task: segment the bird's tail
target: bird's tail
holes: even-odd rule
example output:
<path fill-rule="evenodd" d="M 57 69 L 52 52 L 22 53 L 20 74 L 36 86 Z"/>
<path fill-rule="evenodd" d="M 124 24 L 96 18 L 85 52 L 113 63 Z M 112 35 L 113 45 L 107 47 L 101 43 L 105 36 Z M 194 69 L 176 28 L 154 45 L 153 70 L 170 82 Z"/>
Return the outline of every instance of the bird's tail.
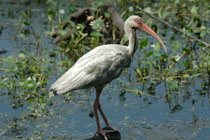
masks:
<path fill-rule="evenodd" d="M 56 81 L 51 87 L 52 88 L 50 88 L 53 94 L 56 95 L 60 94 L 64 94 L 72 90 L 73 90 L 72 87 L 67 84 L 63 83 L 59 83 L 59 85 Z"/>

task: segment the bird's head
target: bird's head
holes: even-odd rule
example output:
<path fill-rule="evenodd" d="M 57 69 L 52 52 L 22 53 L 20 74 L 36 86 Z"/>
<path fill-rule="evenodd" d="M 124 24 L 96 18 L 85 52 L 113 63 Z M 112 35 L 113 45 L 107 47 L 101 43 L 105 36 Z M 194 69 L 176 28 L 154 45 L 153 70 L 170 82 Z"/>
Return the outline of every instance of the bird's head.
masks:
<path fill-rule="evenodd" d="M 164 49 L 165 53 L 167 53 L 167 50 L 163 42 L 157 34 L 150 28 L 145 24 L 144 24 L 142 19 L 138 16 L 130 16 L 125 22 L 125 31 L 129 29 L 127 28 L 134 29 L 140 29 L 148 33 L 153 36 L 160 42 Z"/>

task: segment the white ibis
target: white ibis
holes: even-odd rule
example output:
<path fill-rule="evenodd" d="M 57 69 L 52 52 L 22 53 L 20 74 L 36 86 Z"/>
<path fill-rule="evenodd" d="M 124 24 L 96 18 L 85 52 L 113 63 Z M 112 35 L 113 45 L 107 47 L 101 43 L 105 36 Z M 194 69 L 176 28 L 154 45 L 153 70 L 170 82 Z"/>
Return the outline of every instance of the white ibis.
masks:
<path fill-rule="evenodd" d="M 166 47 L 158 35 L 151 29 L 147 25 L 143 23 L 142 19 L 138 16 L 130 16 L 125 22 L 124 26 L 125 32 L 129 40 L 129 44 L 130 45 L 126 46 L 115 44 L 102 45 L 95 48 L 84 55 L 65 73 L 51 86 L 51 90 L 52 90 L 54 94 L 62 94 L 78 89 L 83 89 L 93 87 L 95 87 L 96 91 L 96 97 L 93 106 L 97 127 L 97 132 L 94 134 L 100 134 L 104 136 L 105 140 L 108 140 L 105 133 L 111 132 L 106 130 L 102 130 L 99 122 L 98 111 L 101 115 L 107 127 L 111 126 L 110 125 L 101 108 L 99 99 L 103 88 L 107 84 L 118 77 L 119 77 L 124 68 L 129 67 L 133 56 L 137 48 L 136 41 L 136 29 L 141 29 L 155 37 L 160 42 L 164 49 L 165 53 L 167 53 Z"/>

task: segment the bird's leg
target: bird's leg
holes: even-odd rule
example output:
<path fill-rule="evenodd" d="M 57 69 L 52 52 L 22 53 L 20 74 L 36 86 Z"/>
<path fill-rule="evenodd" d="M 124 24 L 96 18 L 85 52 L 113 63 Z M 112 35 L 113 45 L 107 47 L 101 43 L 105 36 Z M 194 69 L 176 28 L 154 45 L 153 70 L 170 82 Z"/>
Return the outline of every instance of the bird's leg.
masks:
<path fill-rule="evenodd" d="M 97 108 L 98 110 L 98 105 L 100 94 L 99 92 L 98 94 L 96 90 L 96 98 L 93 105 L 94 113 L 96 121 L 97 127 L 97 131 L 100 131 L 101 129 L 98 115 Z"/>
<path fill-rule="evenodd" d="M 101 108 L 100 101 L 98 104 L 98 109 L 107 127 L 110 127 L 110 125 L 106 117 Z M 120 133 L 118 130 L 114 129 L 112 130 L 103 130 L 104 133 L 109 133 L 116 132 Z"/>
<path fill-rule="evenodd" d="M 107 127 L 110 127 L 110 125 L 108 121 L 101 108 L 100 102 L 98 102 L 98 109 Z"/>
<path fill-rule="evenodd" d="M 97 109 L 98 109 L 107 127 L 110 127 L 109 123 L 101 108 L 101 106 L 99 100 L 101 92 L 103 88 L 96 88 L 96 97 L 95 101 L 93 105 L 94 113 L 96 120 L 97 127 L 97 131 L 94 136 L 98 135 L 96 134 L 102 134 L 100 135 L 104 136 L 105 140 L 108 140 L 107 136 L 106 138 L 106 133 L 119 132 L 118 130 L 102 130 L 100 125 Z"/>
<path fill-rule="evenodd" d="M 98 95 L 99 97 L 98 96 L 98 100 L 94 101 L 98 103 L 97 106 L 97 108 L 99 111 L 107 127 L 110 127 L 110 125 L 106 117 L 101 108 L 100 102 L 99 99 L 100 95 L 102 91 L 102 88 L 98 89 L 96 89 L 96 94 L 99 94 L 97 95 L 96 96 L 96 100 Z M 96 107 L 96 104 L 94 103 L 95 104 L 94 107 Z M 98 115 L 97 114 L 97 116 L 98 116 Z"/>
<path fill-rule="evenodd" d="M 105 134 L 102 130 L 100 124 L 97 110 L 98 108 L 100 95 L 102 90 L 102 88 L 98 89 L 96 87 L 96 97 L 95 101 L 93 105 L 94 113 L 96 120 L 97 127 L 97 131 L 94 136 L 96 136 L 98 133 L 104 136 L 105 140 L 109 140 L 108 139 Z"/>

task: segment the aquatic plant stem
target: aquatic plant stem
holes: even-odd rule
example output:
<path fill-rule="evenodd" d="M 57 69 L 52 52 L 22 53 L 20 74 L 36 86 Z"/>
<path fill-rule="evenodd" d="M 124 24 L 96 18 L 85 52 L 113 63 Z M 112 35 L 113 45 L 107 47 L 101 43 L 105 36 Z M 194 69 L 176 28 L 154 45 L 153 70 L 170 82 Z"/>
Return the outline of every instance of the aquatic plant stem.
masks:
<path fill-rule="evenodd" d="M 208 43 L 201 40 L 186 33 L 180 29 L 179 29 L 176 27 L 161 19 L 157 17 L 156 17 L 153 15 L 145 11 L 141 8 L 137 6 L 136 7 L 136 8 L 144 13 L 154 19 L 162 23 L 163 23 L 171 28 L 172 28 L 177 31 L 183 34 L 184 34 L 184 36 L 188 37 L 200 43 L 205 45 L 206 47 L 210 47 L 210 43 L 209 45 Z"/>

